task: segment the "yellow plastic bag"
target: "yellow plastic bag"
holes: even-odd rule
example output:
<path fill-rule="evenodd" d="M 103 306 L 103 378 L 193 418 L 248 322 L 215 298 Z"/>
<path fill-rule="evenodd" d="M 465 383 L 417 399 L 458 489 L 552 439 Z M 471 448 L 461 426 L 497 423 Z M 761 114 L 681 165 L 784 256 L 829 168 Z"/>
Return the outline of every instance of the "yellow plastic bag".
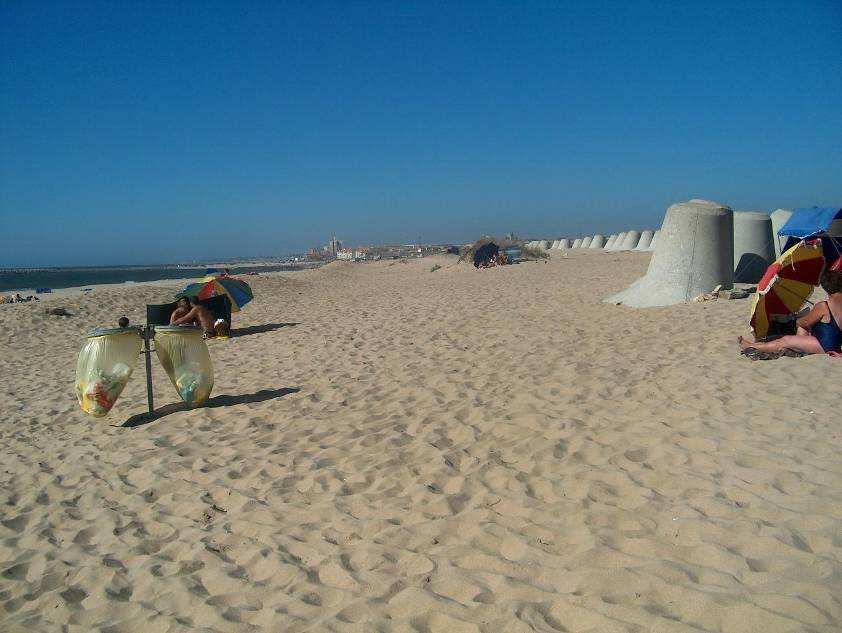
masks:
<path fill-rule="evenodd" d="M 156 353 L 162 365 L 183 401 L 191 408 L 200 406 L 208 400 L 213 387 L 214 378 L 212 362 L 200 328 L 193 326 L 156 326 L 154 333 Z"/>
<path fill-rule="evenodd" d="M 138 327 L 130 328 L 102 329 L 95 330 L 90 333 L 77 358 L 75 389 L 80 406 L 87 413 L 95 417 L 102 417 L 108 414 L 130 378 L 140 351 L 142 341 Z"/>

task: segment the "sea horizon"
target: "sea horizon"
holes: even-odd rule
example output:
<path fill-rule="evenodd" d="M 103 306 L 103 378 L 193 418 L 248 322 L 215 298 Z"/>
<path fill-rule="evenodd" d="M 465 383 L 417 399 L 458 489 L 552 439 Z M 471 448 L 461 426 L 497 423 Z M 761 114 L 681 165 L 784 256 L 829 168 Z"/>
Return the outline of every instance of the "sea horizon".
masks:
<path fill-rule="evenodd" d="M 35 267 L 0 268 L 0 293 L 35 293 L 36 289 L 45 288 L 55 290 L 87 286 L 110 284 L 137 283 L 170 280 L 189 279 L 203 276 L 207 268 L 216 267 L 220 268 L 225 267 L 234 275 L 252 272 L 267 272 L 292 271 L 313 265 L 307 262 L 275 261 L 265 258 L 251 261 L 194 263 L 182 263 L 127 265 Z"/>

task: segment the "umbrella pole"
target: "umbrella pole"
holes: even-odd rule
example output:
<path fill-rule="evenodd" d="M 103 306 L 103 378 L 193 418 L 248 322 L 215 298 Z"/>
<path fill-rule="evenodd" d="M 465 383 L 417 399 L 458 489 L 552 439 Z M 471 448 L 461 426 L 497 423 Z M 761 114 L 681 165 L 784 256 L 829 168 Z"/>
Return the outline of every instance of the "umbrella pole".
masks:
<path fill-rule="evenodd" d="M 143 329 L 143 335 L 144 347 L 143 352 L 145 356 L 146 379 L 147 389 L 147 394 L 148 410 L 150 414 L 154 411 L 154 407 L 153 390 L 151 372 L 151 346 L 150 344 L 153 328 L 154 327 L 147 324 Z"/>

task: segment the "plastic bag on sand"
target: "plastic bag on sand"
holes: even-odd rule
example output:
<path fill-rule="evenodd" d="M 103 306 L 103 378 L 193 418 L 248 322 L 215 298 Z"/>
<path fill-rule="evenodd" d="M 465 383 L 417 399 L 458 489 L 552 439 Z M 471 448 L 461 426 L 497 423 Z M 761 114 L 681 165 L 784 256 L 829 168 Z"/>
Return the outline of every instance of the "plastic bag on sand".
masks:
<path fill-rule="evenodd" d="M 181 398 L 190 408 L 201 406 L 208 400 L 213 387 L 214 376 L 211 359 L 200 328 L 180 326 L 160 326 L 155 328 L 155 347 L 157 356 Z"/>
<path fill-rule="evenodd" d="M 138 328 L 97 329 L 89 334 L 77 358 L 75 389 L 80 406 L 87 413 L 95 417 L 103 417 L 110 411 L 130 378 L 138 356 L 141 350 L 141 337 Z"/>

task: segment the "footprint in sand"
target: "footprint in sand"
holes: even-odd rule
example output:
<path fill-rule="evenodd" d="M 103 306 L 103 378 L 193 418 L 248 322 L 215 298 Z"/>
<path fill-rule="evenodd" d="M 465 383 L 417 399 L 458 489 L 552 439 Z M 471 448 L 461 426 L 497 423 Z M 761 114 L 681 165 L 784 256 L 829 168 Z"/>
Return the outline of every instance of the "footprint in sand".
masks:
<path fill-rule="evenodd" d="M 642 449 L 629 450 L 624 453 L 624 455 L 628 460 L 636 463 L 640 463 L 646 460 L 649 452 L 644 448 L 640 448 Z"/>
<path fill-rule="evenodd" d="M 526 555 L 528 548 L 523 540 L 513 537 L 508 537 L 501 542 L 500 551 L 503 557 L 510 561 L 517 561 L 521 559 Z"/>

